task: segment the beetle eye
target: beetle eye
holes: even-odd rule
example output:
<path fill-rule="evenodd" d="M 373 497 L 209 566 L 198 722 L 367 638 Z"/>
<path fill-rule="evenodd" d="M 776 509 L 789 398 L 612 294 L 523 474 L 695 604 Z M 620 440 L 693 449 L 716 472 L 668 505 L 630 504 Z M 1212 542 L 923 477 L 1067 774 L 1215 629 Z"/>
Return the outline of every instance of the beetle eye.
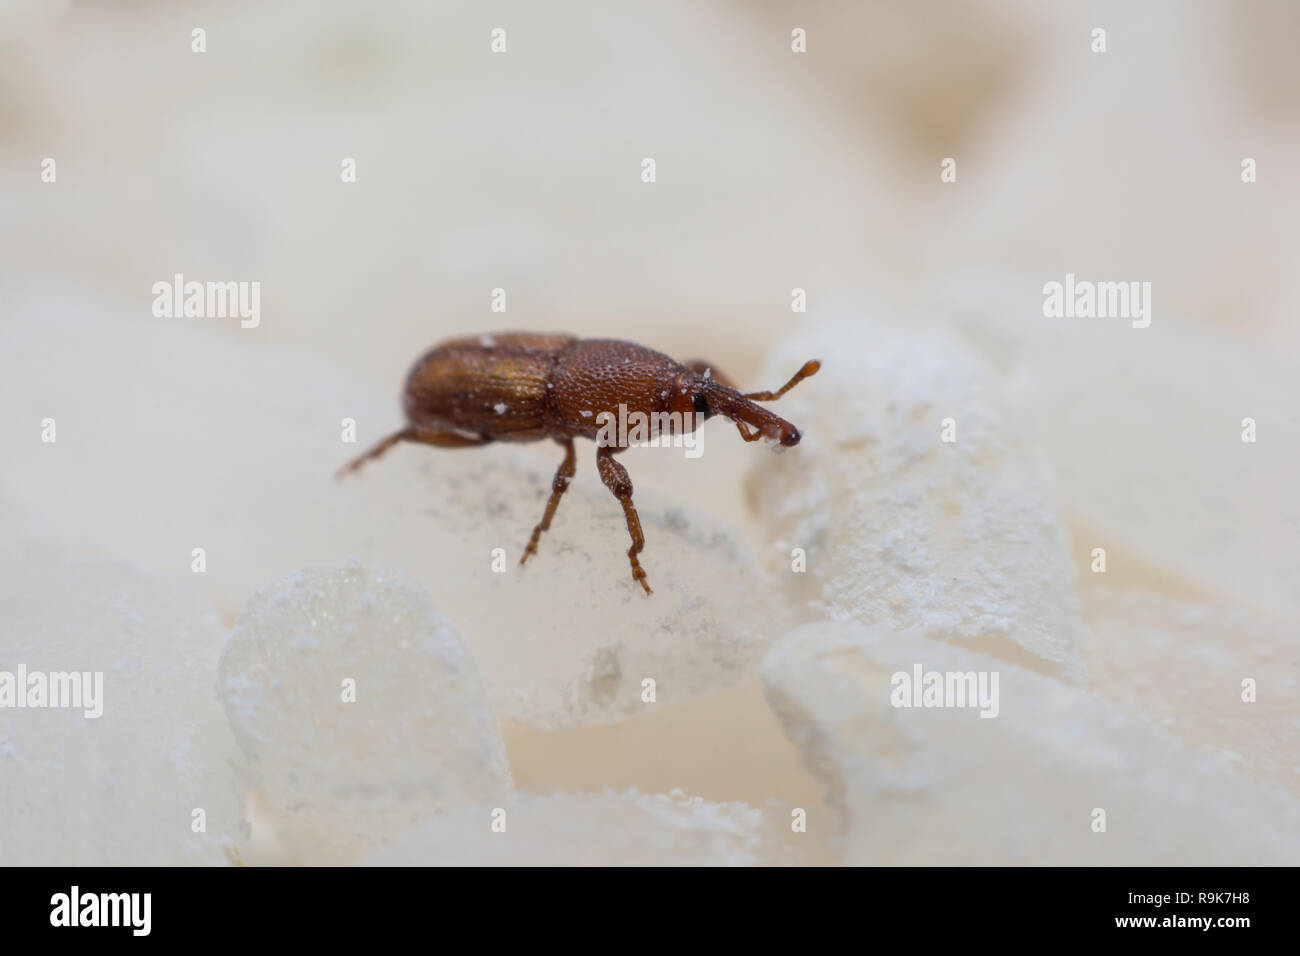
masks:
<path fill-rule="evenodd" d="M 696 392 L 693 397 L 693 403 L 695 414 L 702 416 L 706 420 L 710 418 L 713 414 L 703 394 Z"/>

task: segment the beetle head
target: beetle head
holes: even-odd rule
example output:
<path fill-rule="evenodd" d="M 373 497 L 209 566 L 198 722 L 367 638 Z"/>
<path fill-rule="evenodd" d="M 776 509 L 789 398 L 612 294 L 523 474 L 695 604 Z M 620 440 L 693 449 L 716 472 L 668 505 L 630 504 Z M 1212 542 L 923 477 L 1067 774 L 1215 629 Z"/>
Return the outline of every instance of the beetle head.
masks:
<path fill-rule="evenodd" d="M 805 364 L 782 389 L 775 392 L 744 393 L 703 373 L 687 372 L 679 392 L 679 401 L 684 406 L 689 400 L 691 410 L 704 420 L 720 414 L 736 422 L 743 437 L 750 442 L 764 437 L 786 448 L 799 444 L 802 435 L 797 427 L 757 403 L 756 399 L 774 401 L 799 382 L 817 372 L 821 364 L 814 360 Z"/>

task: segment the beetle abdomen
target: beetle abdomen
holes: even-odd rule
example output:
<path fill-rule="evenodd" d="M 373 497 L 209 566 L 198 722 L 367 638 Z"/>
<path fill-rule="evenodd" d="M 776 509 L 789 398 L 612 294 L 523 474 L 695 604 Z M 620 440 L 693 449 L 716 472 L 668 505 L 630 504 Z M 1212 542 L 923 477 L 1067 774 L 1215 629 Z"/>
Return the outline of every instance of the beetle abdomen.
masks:
<path fill-rule="evenodd" d="M 509 333 L 451 340 L 438 345 L 418 360 L 408 376 L 405 403 L 406 416 L 412 424 L 506 441 L 530 441 L 545 437 L 548 418 L 548 386 L 556 360 L 576 341 L 572 336 Z"/>

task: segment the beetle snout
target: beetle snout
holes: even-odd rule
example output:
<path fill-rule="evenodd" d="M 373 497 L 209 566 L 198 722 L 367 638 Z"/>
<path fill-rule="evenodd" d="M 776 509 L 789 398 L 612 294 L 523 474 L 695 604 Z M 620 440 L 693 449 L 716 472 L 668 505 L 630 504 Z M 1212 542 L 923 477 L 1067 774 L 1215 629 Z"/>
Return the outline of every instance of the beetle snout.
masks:
<path fill-rule="evenodd" d="M 798 428 L 786 421 L 778 419 L 761 428 L 763 436 L 779 450 L 797 445 L 800 441 L 802 436 Z"/>

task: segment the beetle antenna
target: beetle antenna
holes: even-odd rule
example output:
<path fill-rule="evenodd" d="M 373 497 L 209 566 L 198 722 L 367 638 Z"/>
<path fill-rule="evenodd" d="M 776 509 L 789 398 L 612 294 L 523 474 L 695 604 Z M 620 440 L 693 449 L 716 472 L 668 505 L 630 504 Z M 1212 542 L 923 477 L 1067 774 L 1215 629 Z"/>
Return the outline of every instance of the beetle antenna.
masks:
<path fill-rule="evenodd" d="M 742 394 L 744 399 L 759 401 L 770 401 L 778 399 L 796 385 L 805 379 L 810 377 L 819 371 L 821 364 L 819 360 L 810 360 L 803 365 L 788 382 L 775 392 L 767 391 Z"/>

